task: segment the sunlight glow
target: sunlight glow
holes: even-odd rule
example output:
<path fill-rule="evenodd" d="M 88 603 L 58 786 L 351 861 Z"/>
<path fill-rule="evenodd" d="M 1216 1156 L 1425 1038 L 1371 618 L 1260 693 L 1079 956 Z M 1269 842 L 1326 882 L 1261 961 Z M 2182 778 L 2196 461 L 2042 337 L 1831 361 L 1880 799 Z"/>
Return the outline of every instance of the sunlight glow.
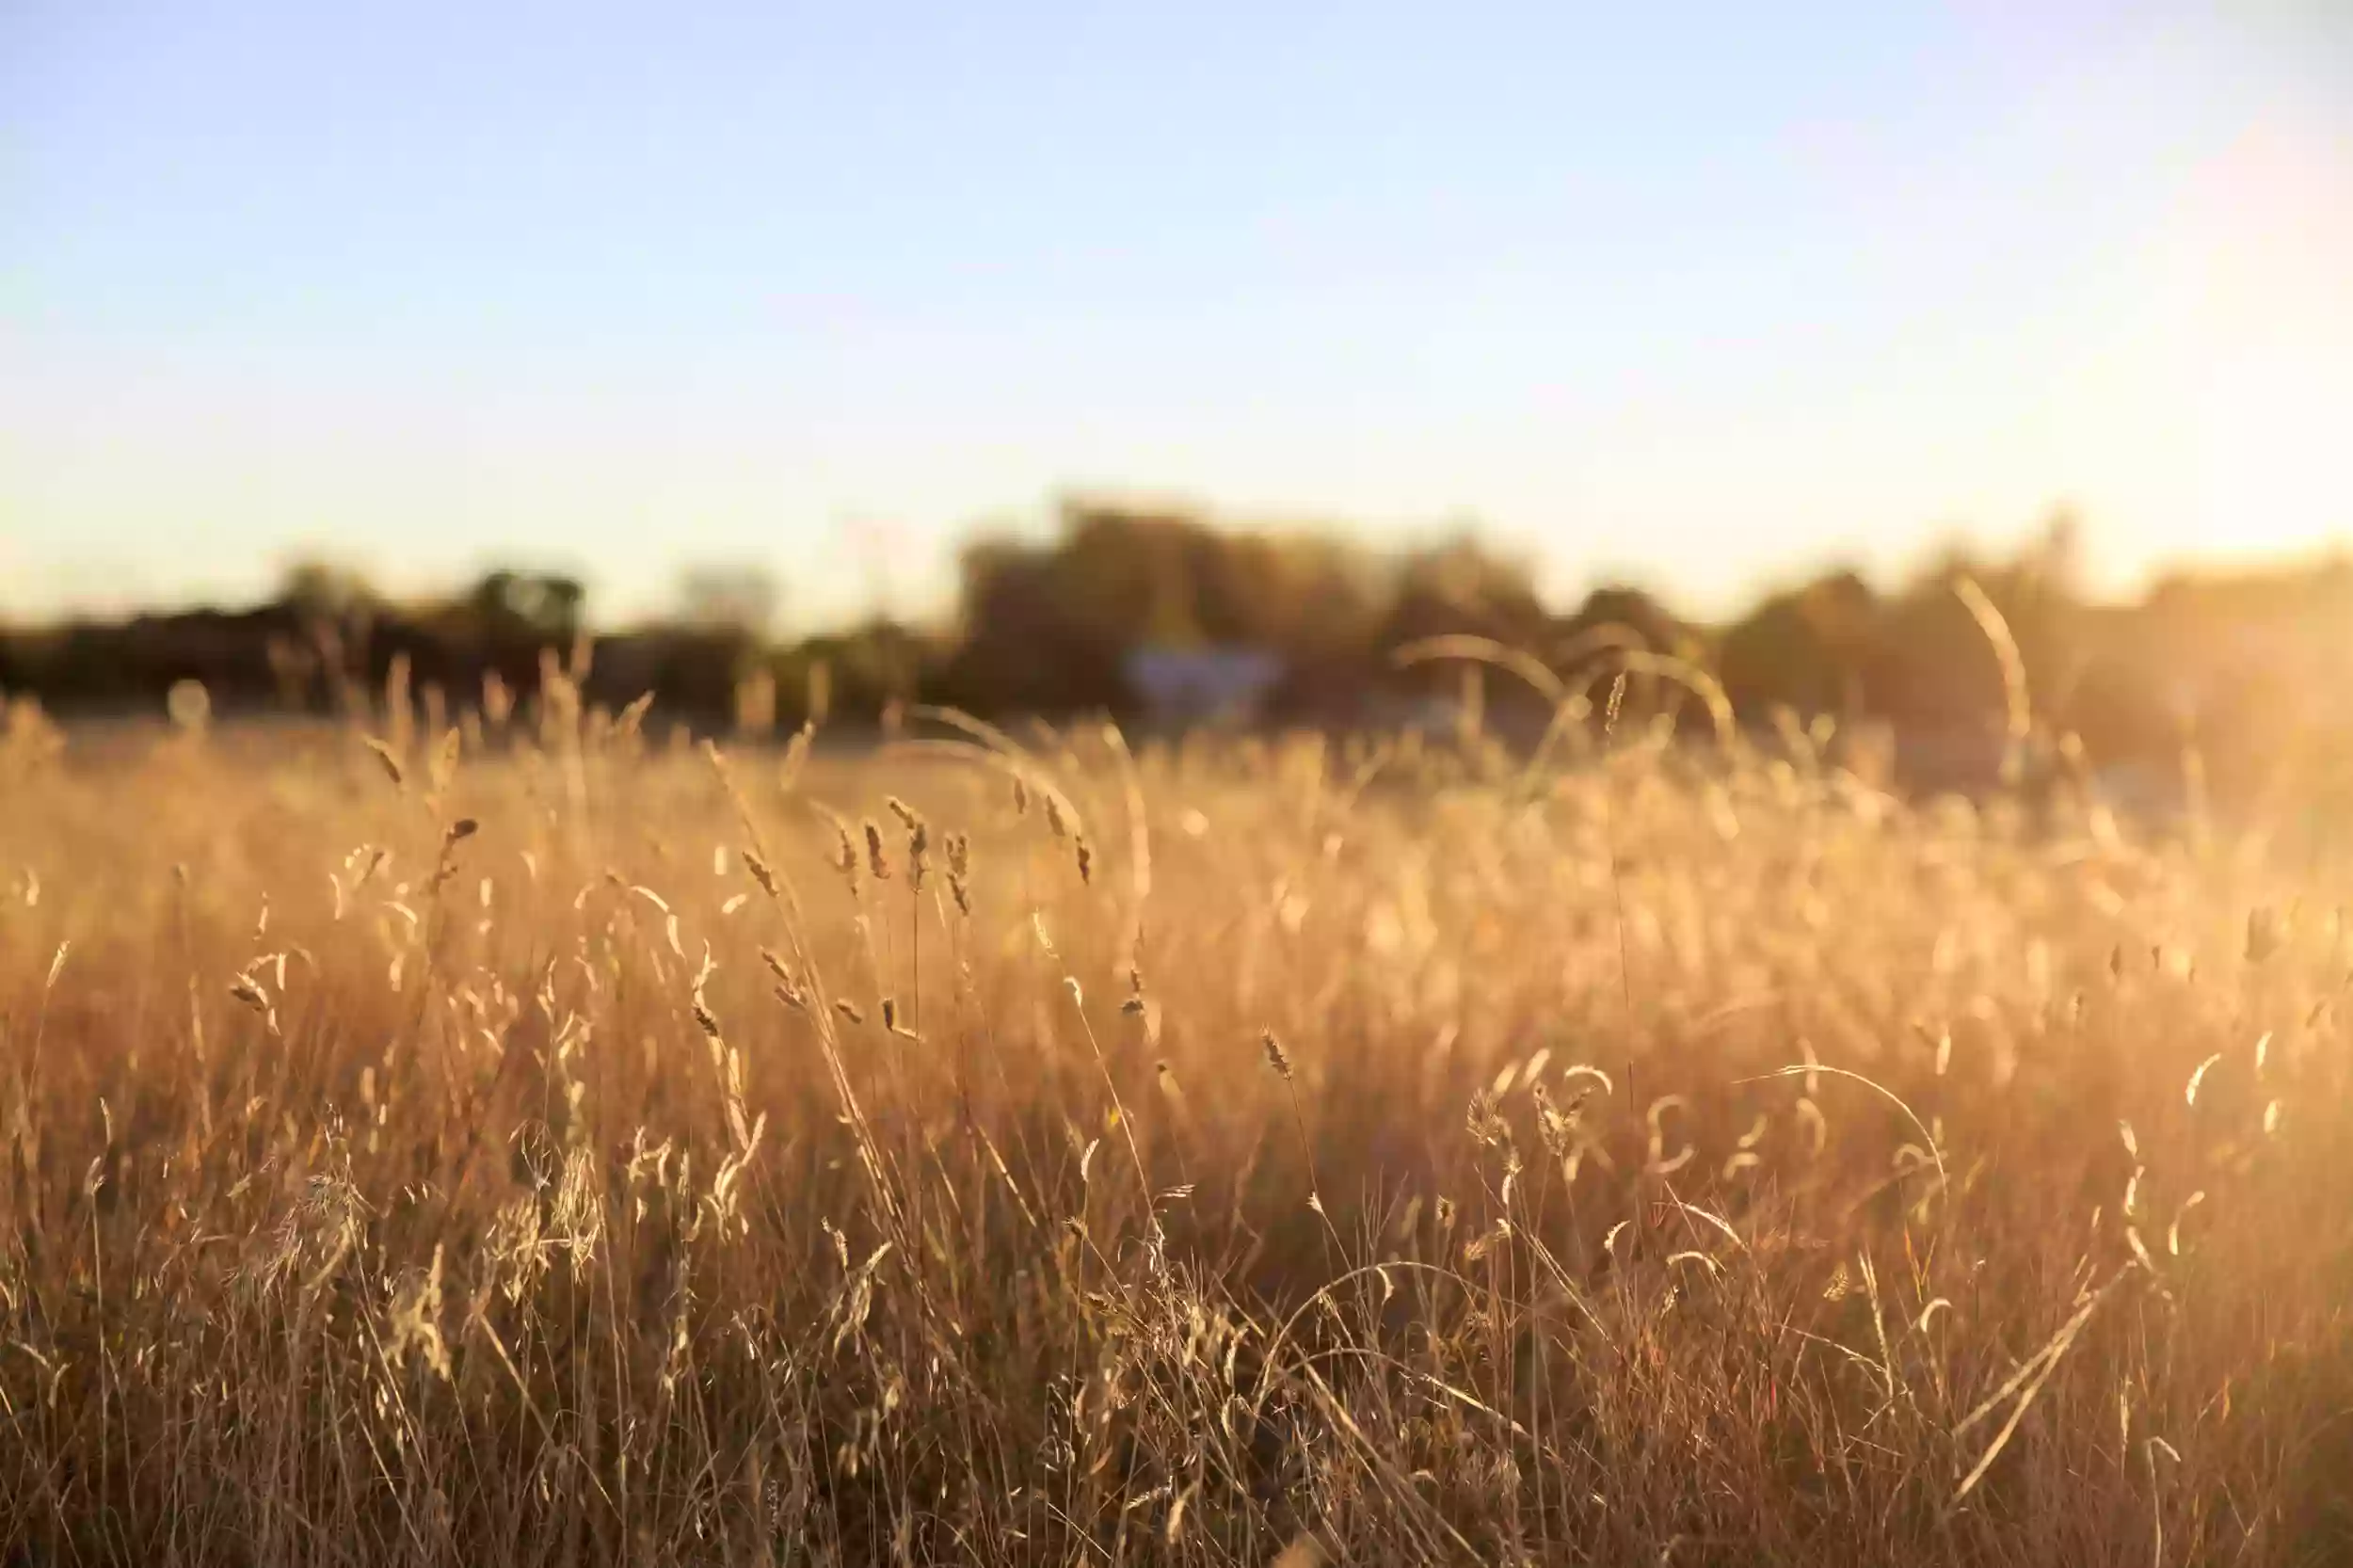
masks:
<path fill-rule="evenodd" d="M 2353 465 L 2347 464 L 2344 441 L 2353 426 L 2353 368 L 2341 359 L 2330 364 L 2312 352 L 2282 344 L 2244 348 L 2217 363 L 2203 392 L 2198 423 L 2198 523 L 2205 544 L 2228 549 L 2287 552 L 2318 551 L 2353 529 Z"/>

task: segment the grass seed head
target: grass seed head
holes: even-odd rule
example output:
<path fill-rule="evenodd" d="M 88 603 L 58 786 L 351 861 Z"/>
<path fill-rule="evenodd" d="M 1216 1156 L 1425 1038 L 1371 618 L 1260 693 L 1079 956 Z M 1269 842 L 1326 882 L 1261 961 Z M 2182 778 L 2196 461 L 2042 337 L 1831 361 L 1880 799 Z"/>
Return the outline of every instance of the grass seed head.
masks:
<path fill-rule="evenodd" d="M 402 765 L 392 747 L 385 741 L 373 737 L 363 737 L 363 744 L 374 755 L 392 783 L 397 789 L 405 787 L 405 776 Z"/>

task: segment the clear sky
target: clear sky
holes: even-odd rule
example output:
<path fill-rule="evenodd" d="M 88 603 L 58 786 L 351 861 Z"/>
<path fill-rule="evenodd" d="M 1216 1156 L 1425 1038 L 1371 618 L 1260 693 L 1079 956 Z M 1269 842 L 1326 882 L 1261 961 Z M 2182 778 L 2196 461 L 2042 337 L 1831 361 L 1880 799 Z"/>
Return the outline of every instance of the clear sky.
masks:
<path fill-rule="evenodd" d="M 2159 559 L 2313 547 L 2353 526 L 2353 4 L 2321 0 L 2242 4 L 1449 5 L 896 5 L 0 0 L 0 615 L 264 591 L 295 553 L 319 549 L 411 590 L 503 560 L 582 569 L 607 616 L 660 609 L 682 565 L 759 561 L 779 573 L 793 621 L 822 623 L 885 593 L 904 611 L 938 602 L 952 543 L 977 519 L 1035 520 L 1063 487 L 1174 492 L 1232 510 L 1402 531 L 1464 514 L 1538 552 L 1557 591 L 1626 572 L 1700 609 L 1833 557 L 1899 564 L 1940 528 L 2015 538 L 2058 501 L 2081 508 L 2096 573 L 2121 588 Z"/>

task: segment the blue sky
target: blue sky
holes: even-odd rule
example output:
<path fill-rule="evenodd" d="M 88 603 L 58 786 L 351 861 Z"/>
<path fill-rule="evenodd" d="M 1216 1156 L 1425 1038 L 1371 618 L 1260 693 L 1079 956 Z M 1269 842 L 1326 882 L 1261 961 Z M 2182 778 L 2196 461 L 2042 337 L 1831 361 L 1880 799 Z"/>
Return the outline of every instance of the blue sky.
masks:
<path fill-rule="evenodd" d="M 608 616 L 658 610 L 684 565 L 756 561 L 779 573 L 795 621 L 939 603 L 953 541 L 979 520 L 1033 526 L 1064 488 L 1172 493 L 1247 515 L 1344 521 L 1395 537 L 1464 515 L 1533 552 L 1556 592 L 1630 574 L 1703 609 L 1835 557 L 1893 567 L 1949 528 L 2010 539 L 2063 501 L 2083 510 L 2096 572 L 2120 588 L 2163 559 L 2313 548 L 2353 523 L 2353 26 L 2331 0 L 2219 6 L 1179 6 L 400 5 L 13 0 L 0 22 L 0 614 L 262 592 L 295 554 L 321 551 L 418 591 L 502 559 L 581 569 Z"/>

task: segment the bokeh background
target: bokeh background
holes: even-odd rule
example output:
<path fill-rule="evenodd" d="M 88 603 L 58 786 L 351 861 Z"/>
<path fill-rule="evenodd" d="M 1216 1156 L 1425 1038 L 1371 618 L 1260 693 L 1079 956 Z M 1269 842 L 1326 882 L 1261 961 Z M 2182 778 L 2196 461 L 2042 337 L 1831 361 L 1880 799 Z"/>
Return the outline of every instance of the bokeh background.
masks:
<path fill-rule="evenodd" d="M 1977 580 L 2015 630 L 2039 708 L 2126 787 L 2163 794 L 2185 743 L 2268 776 L 2281 756 L 2331 757 L 2353 654 L 2353 20 L 2335 4 L 1356 8 L 464 7 L 25 3 L 0 17 L 0 688 L 64 715 L 157 712 L 175 682 L 200 681 L 215 712 L 323 710 L 404 664 L 421 688 L 530 687 L 542 651 L 595 636 L 590 695 L 617 705 L 648 689 L 684 724 L 869 720 L 911 698 L 1047 716 L 1107 709 L 1132 722 L 1444 723 L 1471 696 L 1391 656 L 1417 637 L 1472 632 L 1556 661 L 1612 624 L 1712 669 L 1751 723 L 1776 708 L 1881 728 L 1893 769 L 1945 782 L 1983 776 L 2001 750 L 2000 684 L 1953 583 Z"/>

